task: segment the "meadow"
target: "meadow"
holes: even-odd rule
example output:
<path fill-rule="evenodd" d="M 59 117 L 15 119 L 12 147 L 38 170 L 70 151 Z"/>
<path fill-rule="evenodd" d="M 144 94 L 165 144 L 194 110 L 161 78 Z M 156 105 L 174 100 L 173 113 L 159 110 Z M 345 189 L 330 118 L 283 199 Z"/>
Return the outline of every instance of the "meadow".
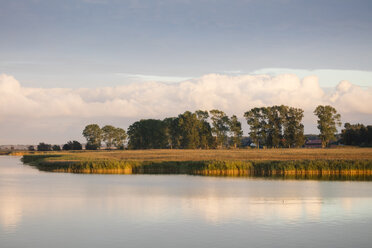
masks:
<path fill-rule="evenodd" d="M 260 149 L 199 150 L 115 150 L 56 152 L 36 152 L 23 154 L 23 161 L 44 171 L 83 173 L 114 173 L 123 174 L 156 173 L 166 174 L 173 173 L 200 175 L 252 176 L 343 176 L 347 175 L 372 176 L 372 148 L 336 148 L 334 149 Z"/>

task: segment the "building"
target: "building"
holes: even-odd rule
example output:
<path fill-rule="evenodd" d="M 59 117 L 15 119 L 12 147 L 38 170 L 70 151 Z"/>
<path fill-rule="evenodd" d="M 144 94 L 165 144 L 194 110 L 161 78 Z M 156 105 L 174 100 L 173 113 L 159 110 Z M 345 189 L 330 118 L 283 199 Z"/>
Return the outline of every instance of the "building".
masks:
<path fill-rule="evenodd" d="M 305 143 L 305 148 L 322 148 L 322 141 L 319 139 L 314 139 L 312 140 L 307 140 Z"/>

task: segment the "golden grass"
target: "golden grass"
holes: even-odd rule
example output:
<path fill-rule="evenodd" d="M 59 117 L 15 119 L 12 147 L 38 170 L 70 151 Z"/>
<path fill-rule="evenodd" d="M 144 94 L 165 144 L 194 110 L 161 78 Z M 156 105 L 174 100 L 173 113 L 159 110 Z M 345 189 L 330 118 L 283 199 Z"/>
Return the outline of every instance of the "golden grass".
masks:
<path fill-rule="evenodd" d="M 286 160 L 348 160 L 363 159 L 372 160 L 372 148 L 343 148 L 321 149 L 308 149 L 301 148 L 297 149 L 263 149 L 259 150 L 255 149 L 242 149 L 220 150 L 159 150 L 136 150 L 114 151 L 90 151 L 74 152 L 73 155 L 77 157 L 92 159 L 109 159 L 135 161 L 192 161 L 215 160 L 255 160 L 259 161 Z M 69 151 L 67 154 L 71 154 Z"/>
<path fill-rule="evenodd" d="M 82 151 L 35 153 L 23 156 L 23 162 L 31 164 L 41 170 L 59 172 L 88 173 L 115 173 L 119 174 L 160 173 L 167 174 L 172 173 L 202 175 L 246 175 L 259 176 L 292 175 L 306 176 L 311 175 L 325 175 L 372 176 L 372 148 L 339 148 L 337 149 L 271 149 L 261 150 L 247 149 L 225 150 L 139 150 L 117 151 Z"/>

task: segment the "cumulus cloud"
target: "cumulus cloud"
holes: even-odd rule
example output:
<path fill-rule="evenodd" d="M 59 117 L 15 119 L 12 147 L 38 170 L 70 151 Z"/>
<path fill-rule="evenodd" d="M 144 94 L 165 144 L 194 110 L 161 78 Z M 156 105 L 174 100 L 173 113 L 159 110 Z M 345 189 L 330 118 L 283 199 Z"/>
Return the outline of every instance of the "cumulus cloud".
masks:
<path fill-rule="evenodd" d="M 223 110 L 227 113 L 242 116 L 244 112 L 253 107 L 267 106 L 281 104 L 303 108 L 306 113 L 311 113 L 318 104 L 329 104 L 335 107 L 342 114 L 350 113 L 363 115 L 370 119 L 372 114 L 372 88 L 360 87 L 346 81 L 342 81 L 332 90 L 326 92 L 320 87 L 317 76 L 312 76 L 301 79 L 293 74 L 285 74 L 276 76 L 262 75 L 238 75 L 234 76 L 228 75 L 210 74 L 202 77 L 177 83 L 148 82 L 127 84 L 115 87 L 87 88 L 74 89 L 70 88 L 31 88 L 23 87 L 14 77 L 3 74 L 0 77 L 0 121 L 3 122 L 10 118 L 15 120 L 19 118 L 30 120 L 48 118 L 77 119 L 118 118 L 136 119 L 145 118 L 163 118 L 167 116 L 174 116 L 186 110 L 194 110 L 198 109 L 209 110 L 215 108 Z"/>

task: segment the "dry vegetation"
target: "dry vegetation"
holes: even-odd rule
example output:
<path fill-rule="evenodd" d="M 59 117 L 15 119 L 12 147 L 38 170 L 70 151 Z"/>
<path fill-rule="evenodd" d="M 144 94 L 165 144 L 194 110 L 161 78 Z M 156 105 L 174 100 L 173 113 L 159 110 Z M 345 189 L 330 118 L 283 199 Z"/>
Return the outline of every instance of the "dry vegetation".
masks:
<path fill-rule="evenodd" d="M 114 173 L 123 174 L 156 173 L 166 174 L 174 173 L 200 175 L 263 176 L 286 175 L 307 176 L 311 175 L 324 176 L 362 176 L 362 180 L 366 180 L 365 176 L 372 176 L 372 148 L 344 148 L 340 149 L 277 149 L 257 150 L 251 149 L 243 150 L 141 150 L 119 151 L 96 151 L 60 152 L 36 152 L 32 154 L 24 154 L 22 161 L 45 171 L 83 173 Z"/>
<path fill-rule="evenodd" d="M 212 150 L 137 150 L 115 151 L 95 151 L 73 152 L 74 156 L 91 159 L 95 158 L 100 159 L 109 159 L 135 161 L 191 161 L 214 160 L 258 160 L 260 161 L 285 160 L 346 160 L 365 159 L 372 160 L 372 148 L 336 148 L 332 149 L 260 149 L 262 150 L 252 149 Z"/>

